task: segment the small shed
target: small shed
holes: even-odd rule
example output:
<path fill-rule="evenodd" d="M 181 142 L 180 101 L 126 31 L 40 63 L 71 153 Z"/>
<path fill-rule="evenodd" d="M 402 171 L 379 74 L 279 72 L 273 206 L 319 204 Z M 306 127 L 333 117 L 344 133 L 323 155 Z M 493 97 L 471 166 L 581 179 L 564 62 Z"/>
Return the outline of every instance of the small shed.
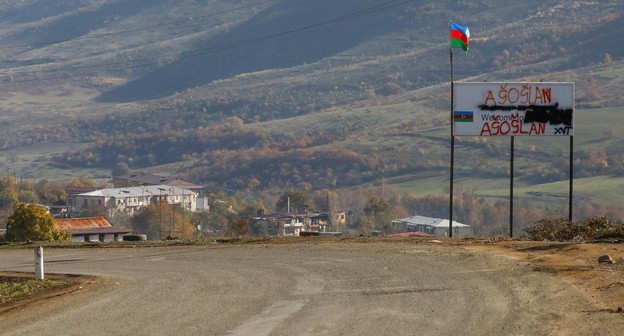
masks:
<path fill-rule="evenodd" d="M 422 216 L 415 216 L 395 220 L 391 222 L 395 229 L 402 232 L 421 232 L 439 237 L 445 237 L 449 236 L 449 220 Z M 453 229 L 453 237 L 467 237 L 473 234 L 471 226 L 469 225 L 453 221 L 452 227 Z"/>
<path fill-rule="evenodd" d="M 56 220 L 56 228 L 59 229 L 68 231 L 71 233 L 73 242 L 101 242 L 122 241 L 123 235 L 128 234 L 130 230 L 123 228 L 115 227 L 103 217 L 96 217 L 94 218 L 81 218 L 59 219 Z"/>

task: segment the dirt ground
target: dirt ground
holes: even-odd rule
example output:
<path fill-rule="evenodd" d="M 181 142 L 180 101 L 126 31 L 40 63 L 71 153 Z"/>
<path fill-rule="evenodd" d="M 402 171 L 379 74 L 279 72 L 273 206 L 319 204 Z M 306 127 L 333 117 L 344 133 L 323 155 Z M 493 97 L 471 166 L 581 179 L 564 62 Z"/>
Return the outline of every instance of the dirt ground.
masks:
<path fill-rule="evenodd" d="M 86 288 L 95 283 L 95 277 L 71 275 L 72 274 L 47 274 L 46 279 L 62 280 L 63 284 L 38 290 L 36 292 L 7 300 L 0 303 L 0 315 L 17 309 L 24 308 L 31 304 L 75 292 Z M 0 276 L 11 278 L 16 282 L 22 281 L 24 279 L 33 279 L 33 274 L 17 272 L 0 272 Z"/>
<path fill-rule="evenodd" d="M 560 278 L 581 290 L 589 301 L 600 307 L 600 312 L 619 314 L 624 318 L 624 243 L 565 243 L 506 240 L 449 239 L 437 240 L 418 238 L 327 238 L 324 243 L 337 244 L 347 244 L 351 242 L 374 241 L 382 241 L 389 244 L 402 243 L 435 243 L 452 249 L 456 248 L 495 254 L 506 258 L 510 258 L 529 265 L 533 271 L 544 272 Z M 0 305 L 0 315 L 16 309 L 25 309 L 29 304 L 86 289 L 98 281 L 95 277 L 57 274 L 47 276 L 51 278 L 68 280 L 68 284 L 31 295 L 13 299 Z M 316 236 L 311 238 L 279 239 L 264 239 L 257 241 L 223 240 L 217 243 L 281 244 L 286 243 L 291 244 L 298 241 L 303 244 L 320 242 Z M 31 275 L 15 272 L 0 272 L 2 276 L 24 277 Z M 598 258 L 607 255 L 612 259 L 613 263 L 599 263 Z"/>
<path fill-rule="evenodd" d="M 485 242 L 465 243 L 466 248 L 481 251 L 488 251 L 513 258 L 522 262 L 528 263 L 534 271 L 545 272 L 561 278 L 579 289 L 586 294 L 587 298 L 595 303 L 605 311 L 622 314 L 624 318 L 624 243 L 563 243 L 520 241 L 501 241 L 492 243 Z M 599 263 L 598 257 L 609 255 L 613 263 Z"/>

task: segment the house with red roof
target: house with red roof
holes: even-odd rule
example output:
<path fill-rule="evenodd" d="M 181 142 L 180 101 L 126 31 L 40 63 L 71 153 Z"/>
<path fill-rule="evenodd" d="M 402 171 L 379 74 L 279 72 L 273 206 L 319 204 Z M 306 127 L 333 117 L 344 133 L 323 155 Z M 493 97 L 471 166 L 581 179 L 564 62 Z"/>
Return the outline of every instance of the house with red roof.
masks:
<path fill-rule="evenodd" d="M 101 242 L 122 241 L 124 235 L 130 233 L 130 230 L 123 228 L 113 226 L 109 221 L 102 217 L 98 217 L 94 218 L 78 218 L 56 219 L 56 228 L 62 230 L 68 231 L 71 233 L 73 242 Z"/>

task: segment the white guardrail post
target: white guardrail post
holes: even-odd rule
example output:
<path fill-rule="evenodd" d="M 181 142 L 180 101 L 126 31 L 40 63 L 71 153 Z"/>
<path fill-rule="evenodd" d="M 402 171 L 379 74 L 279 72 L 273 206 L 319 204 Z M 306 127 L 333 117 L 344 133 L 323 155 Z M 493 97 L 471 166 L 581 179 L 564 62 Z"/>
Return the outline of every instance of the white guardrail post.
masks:
<path fill-rule="evenodd" d="M 44 271 L 43 252 L 43 248 L 40 246 L 36 247 L 35 247 L 34 253 L 35 261 L 35 275 L 37 280 L 43 280 L 44 278 Z"/>

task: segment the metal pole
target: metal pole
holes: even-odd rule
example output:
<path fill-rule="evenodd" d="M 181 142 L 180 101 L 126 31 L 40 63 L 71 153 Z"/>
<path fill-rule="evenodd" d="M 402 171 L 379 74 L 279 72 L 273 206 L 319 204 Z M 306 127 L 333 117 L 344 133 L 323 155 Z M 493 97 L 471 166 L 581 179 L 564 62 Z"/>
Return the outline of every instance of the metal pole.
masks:
<path fill-rule="evenodd" d="M 510 229 L 510 238 L 513 238 L 513 225 L 514 193 L 514 153 L 515 137 L 511 136 L 510 162 L 510 211 L 509 215 Z"/>
<path fill-rule="evenodd" d="M 569 221 L 572 222 L 573 218 L 573 178 L 574 174 L 573 169 L 573 164 L 574 160 L 573 155 L 573 147 L 574 142 L 573 140 L 573 136 L 570 136 L 570 160 L 569 167 L 570 165 L 569 182 Z"/>
<path fill-rule="evenodd" d="M 174 218 L 174 212 L 175 200 L 174 202 L 175 196 L 176 195 L 173 188 L 172 186 L 169 190 L 170 191 L 172 200 L 170 206 L 169 205 L 171 221 L 170 224 L 170 238 L 173 238 L 173 234 L 175 233 Z"/>
<path fill-rule="evenodd" d="M 36 247 L 35 247 L 34 251 L 35 263 L 35 276 L 37 280 L 43 280 L 44 278 L 44 271 L 43 252 L 43 248 L 40 246 Z"/>
<path fill-rule="evenodd" d="M 455 144 L 454 137 L 454 131 L 453 127 L 454 123 L 453 119 L 454 101 L 454 94 L 453 71 L 453 52 L 451 47 L 450 49 L 450 65 L 451 71 L 450 75 L 451 79 L 451 120 L 451 142 L 450 165 L 450 184 L 449 207 L 449 237 L 452 237 L 453 207 L 454 189 L 453 181 L 454 179 L 454 148 Z"/>

